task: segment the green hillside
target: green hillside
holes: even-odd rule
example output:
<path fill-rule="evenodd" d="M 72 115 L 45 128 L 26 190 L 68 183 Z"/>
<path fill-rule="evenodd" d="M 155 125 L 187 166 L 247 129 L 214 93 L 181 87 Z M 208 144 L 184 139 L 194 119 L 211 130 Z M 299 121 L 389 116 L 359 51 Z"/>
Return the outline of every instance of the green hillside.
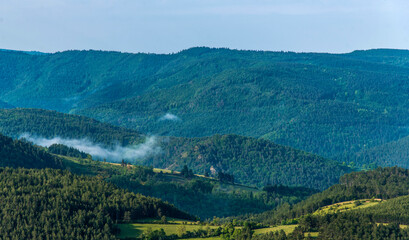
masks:
<path fill-rule="evenodd" d="M 409 170 L 395 167 L 391 168 L 380 168 L 370 171 L 347 174 L 341 178 L 340 183 L 320 193 L 315 194 L 303 201 L 294 205 L 284 205 L 278 209 L 253 216 L 247 216 L 241 219 L 253 220 L 273 225 L 273 227 L 255 230 L 263 234 L 254 234 L 252 239 L 274 239 L 278 240 L 309 239 L 309 235 L 317 239 L 407 239 L 409 235 L 408 227 L 409 219 L 407 212 L 409 198 L 407 190 L 409 186 Z M 286 229 L 289 231 L 283 232 L 279 229 Z"/>
<path fill-rule="evenodd" d="M 65 114 L 54 111 L 35 109 L 23 109 L 17 108 L 15 109 L 0 109 L 0 132 L 6 135 L 14 137 L 18 137 L 25 133 L 28 133 L 32 135 L 47 138 L 59 137 L 68 139 L 75 138 L 79 139 L 83 138 L 87 138 L 98 143 L 109 145 L 119 143 L 122 145 L 126 145 L 134 143 L 139 143 L 145 138 L 137 132 L 133 130 L 116 127 L 109 124 L 103 123 L 90 118 L 69 114 Z"/>
<path fill-rule="evenodd" d="M 408 135 L 407 124 L 409 119 L 408 106 L 409 51 L 384 49 L 354 52 L 349 54 L 328 54 L 281 52 L 243 51 L 225 49 L 193 48 L 174 54 L 165 55 L 145 54 L 136 54 L 96 51 L 71 51 L 42 55 L 32 55 L 21 52 L 0 52 L 0 99 L 18 107 L 34 107 L 77 113 L 122 126 L 135 129 L 143 133 L 189 137 L 209 136 L 215 134 L 236 134 L 268 139 L 274 142 L 343 161 L 351 154 L 399 139 Z M 174 114 L 177 121 L 159 120 L 168 113 Z"/>
<path fill-rule="evenodd" d="M 378 199 L 390 199 L 402 196 L 408 195 L 409 181 L 409 170 L 395 167 L 389 168 L 379 168 L 375 170 L 350 173 L 341 177 L 340 184 L 337 184 L 322 192 L 313 195 L 304 201 L 303 201 L 292 206 L 284 205 L 276 210 L 275 210 L 254 216 L 256 220 L 271 224 L 276 224 L 285 221 L 300 217 L 307 214 L 311 214 L 322 207 L 341 202 L 354 200 L 375 198 Z"/>
<path fill-rule="evenodd" d="M 173 138 L 163 142 L 164 155 L 158 155 L 148 159 L 146 163 L 157 167 L 174 169 L 179 170 L 185 164 L 202 174 L 208 172 L 210 175 L 213 169 L 218 172 L 226 172 L 233 175 L 236 181 L 247 184 L 262 186 L 270 184 L 280 184 L 294 186 L 303 186 L 322 190 L 338 182 L 339 178 L 344 174 L 351 171 L 350 168 L 342 166 L 337 162 L 320 157 L 316 155 L 297 150 L 290 147 L 282 146 L 266 140 L 240 136 L 236 135 L 216 135 L 211 137 L 197 138 Z"/>
<path fill-rule="evenodd" d="M 345 212 L 322 215 L 304 216 L 300 222 L 299 226 L 299 230 L 306 232 L 311 231 L 318 232 L 318 239 L 371 239 L 409 239 L 409 228 L 408 230 L 409 216 L 407 212 L 409 204 L 409 196 L 402 196 L 368 207 L 359 207 Z"/>
<path fill-rule="evenodd" d="M 62 164 L 61 160 L 53 156 L 42 150 L 35 147 L 28 143 L 22 141 L 14 140 L 13 139 L 0 134 L 0 167 L 9 167 L 42 168 L 62 168 Z"/>
<path fill-rule="evenodd" d="M 63 161 L 65 169 L 77 174 L 91 176 L 99 176 L 109 182 L 113 183 L 119 187 L 148 196 L 156 197 L 173 204 L 180 209 L 199 217 L 203 220 L 210 219 L 214 217 L 229 217 L 238 215 L 259 213 L 273 209 L 284 203 L 296 203 L 317 192 L 316 190 L 296 187 L 287 187 L 281 186 L 277 188 L 271 187 L 264 190 L 236 184 L 220 182 L 216 179 L 196 176 L 186 177 L 177 172 L 173 172 L 144 166 L 115 164 L 96 161 L 88 158 L 83 159 L 58 155 Z"/>
<path fill-rule="evenodd" d="M 404 138 L 381 145 L 365 150 L 363 150 L 351 156 L 352 159 L 356 159 L 356 163 L 357 162 L 368 165 L 372 164 L 380 166 L 380 165 L 387 166 L 397 166 L 407 168 L 409 168 L 409 162 L 407 161 L 409 158 L 409 137 L 404 137 Z"/>
<path fill-rule="evenodd" d="M 352 169 L 342 166 L 338 163 L 324 158 L 265 140 L 235 135 L 216 135 L 211 137 L 193 138 L 162 137 L 157 139 L 157 146 L 161 148 L 161 152 L 144 159 L 138 159 L 137 163 L 160 168 L 180 171 L 184 165 L 187 165 L 197 173 L 202 175 L 207 172 L 216 178 L 219 171 L 233 175 L 236 182 L 261 187 L 270 184 L 281 184 L 291 186 L 303 186 L 316 189 L 324 189 L 338 182 L 338 178 Z M 0 110 L 0 130 L 10 136 L 18 136 L 25 132 L 41 137 L 58 137 L 76 139 L 88 138 L 97 143 L 104 143 L 109 149 L 109 144 L 118 142 L 125 146 L 131 143 L 139 143 L 145 137 L 134 131 L 119 127 L 116 127 L 87 118 L 69 114 L 64 114 L 53 111 L 34 109 L 12 109 L 8 110 Z"/>
<path fill-rule="evenodd" d="M 308 189 L 289 188 L 286 192 L 279 189 L 267 192 L 254 188 L 226 183 L 221 183 L 215 179 L 207 178 L 186 178 L 177 173 L 161 173 L 149 167 L 137 166 L 124 166 L 92 160 L 89 155 L 72 148 L 61 145 L 51 145 L 48 149 L 35 147 L 28 143 L 0 135 L 0 166 L 32 168 L 57 168 L 66 169 L 76 174 L 91 176 L 98 176 L 122 188 L 138 193 L 163 199 L 174 204 L 179 208 L 203 219 L 209 219 L 215 216 L 220 217 L 234 216 L 243 214 L 258 213 L 275 208 L 284 202 L 293 203 L 299 202 L 317 191 Z"/>
<path fill-rule="evenodd" d="M 0 213 L 1 221 L 0 235 L 5 239 L 116 239 L 115 235 L 117 231 L 115 223 L 119 221 L 134 221 L 138 219 L 166 216 L 187 219 L 193 219 L 190 215 L 180 211 L 174 207 L 159 200 L 128 192 L 120 189 L 98 178 L 82 177 L 72 174 L 66 171 L 47 169 L 43 170 L 0 168 L 0 183 L 2 206 Z"/>

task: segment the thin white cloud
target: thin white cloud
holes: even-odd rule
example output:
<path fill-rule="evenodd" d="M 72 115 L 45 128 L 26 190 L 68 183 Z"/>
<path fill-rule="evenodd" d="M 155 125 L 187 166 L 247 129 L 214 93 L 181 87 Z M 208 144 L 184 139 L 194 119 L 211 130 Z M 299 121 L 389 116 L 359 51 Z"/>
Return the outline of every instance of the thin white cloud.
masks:
<path fill-rule="evenodd" d="M 123 159 L 131 161 L 141 160 L 149 156 L 160 153 L 161 149 L 158 144 L 156 137 L 148 137 L 145 142 L 137 145 L 125 147 L 118 145 L 112 148 L 105 147 L 101 144 L 94 143 L 87 139 L 67 139 L 59 137 L 49 138 L 38 137 L 25 133 L 20 136 L 20 138 L 23 138 L 33 143 L 44 147 L 48 147 L 54 144 L 62 144 L 67 146 L 72 147 L 89 154 L 95 158 L 102 159 L 107 159 L 107 161 L 115 162 L 119 162 Z"/>
<path fill-rule="evenodd" d="M 159 121 L 181 121 L 181 119 L 177 116 L 173 114 L 169 113 L 167 113 L 164 115 L 160 118 L 159 117 Z"/>

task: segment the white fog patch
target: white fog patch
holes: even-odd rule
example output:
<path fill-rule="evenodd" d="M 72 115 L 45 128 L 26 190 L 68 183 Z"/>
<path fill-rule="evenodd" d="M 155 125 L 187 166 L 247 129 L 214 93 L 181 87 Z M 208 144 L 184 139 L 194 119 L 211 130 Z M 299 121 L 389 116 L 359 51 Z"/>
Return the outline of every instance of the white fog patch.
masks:
<path fill-rule="evenodd" d="M 166 114 L 162 116 L 159 120 L 162 121 L 181 121 L 181 119 L 177 116 L 175 115 L 170 113 L 166 113 Z"/>
<path fill-rule="evenodd" d="M 72 147 L 89 154 L 95 158 L 100 159 L 108 159 L 106 161 L 119 162 L 123 159 L 130 161 L 140 160 L 149 156 L 157 154 L 161 152 L 161 148 L 159 147 L 158 142 L 156 137 L 147 137 L 145 142 L 137 145 L 129 146 L 124 147 L 117 144 L 117 145 L 111 148 L 105 147 L 101 144 L 94 143 L 87 139 L 67 139 L 59 137 L 50 138 L 37 137 L 26 133 L 19 136 L 19 138 L 23 138 L 33 143 L 44 147 L 48 147 L 54 144 L 62 144 L 67 146 Z"/>

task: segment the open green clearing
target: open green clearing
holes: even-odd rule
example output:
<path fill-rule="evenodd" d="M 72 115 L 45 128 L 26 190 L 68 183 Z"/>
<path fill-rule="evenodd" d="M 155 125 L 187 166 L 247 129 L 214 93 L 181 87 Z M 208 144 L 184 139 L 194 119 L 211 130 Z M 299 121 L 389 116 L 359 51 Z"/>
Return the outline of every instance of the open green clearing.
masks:
<path fill-rule="evenodd" d="M 378 204 L 385 200 L 379 199 L 362 199 L 358 200 L 341 202 L 326 206 L 320 209 L 313 213 L 313 215 L 323 215 L 332 213 L 341 212 L 358 209 L 370 207 Z M 298 224 L 292 225 L 281 225 L 273 227 L 257 229 L 254 232 L 255 235 L 265 234 L 271 232 L 279 231 L 283 230 L 287 234 L 292 233 Z M 319 232 L 306 232 L 305 236 L 317 237 Z M 405 228 L 405 225 L 402 225 L 401 228 Z"/>
<path fill-rule="evenodd" d="M 200 222 L 197 222 L 189 220 L 180 219 L 172 218 L 166 218 L 166 222 L 169 224 L 175 225 L 176 224 L 183 224 L 188 225 L 186 224 L 193 225 L 191 224 L 195 225 L 196 223 L 196 225 Z M 145 218 L 147 219 L 138 220 L 138 223 L 143 224 L 156 224 L 165 225 L 160 223 L 161 220 L 152 218 Z"/>
<path fill-rule="evenodd" d="M 219 237 L 211 237 L 207 238 L 191 238 L 188 240 L 220 240 L 223 238 Z"/>
<path fill-rule="evenodd" d="M 263 228 L 254 230 L 254 234 L 256 235 L 265 234 L 269 232 L 281 231 L 282 230 L 287 234 L 288 234 L 294 231 L 294 229 L 299 225 L 295 224 L 293 225 L 283 225 L 267 228 Z"/>
<path fill-rule="evenodd" d="M 358 209 L 370 207 L 378 204 L 385 200 L 379 199 L 360 199 L 362 200 L 357 200 L 341 202 L 326 206 L 320 209 L 313 213 L 313 215 L 323 215 L 333 213 L 341 212 Z"/>
<path fill-rule="evenodd" d="M 167 235 L 178 234 L 182 225 L 185 229 L 185 231 L 193 231 L 201 229 L 211 228 L 214 229 L 219 227 L 217 226 L 207 226 L 199 225 L 194 222 L 187 222 L 183 220 L 173 219 L 168 219 L 168 224 L 159 224 L 155 223 L 156 219 L 147 219 L 142 222 L 129 224 L 118 224 L 118 226 L 121 231 L 118 237 L 123 239 L 126 238 L 136 238 L 141 236 L 145 232 L 149 230 L 153 231 L 163 229 Z M 384 200 L 378 199 L 360 199 L 362 200 L 350 201 L 342 202 L 326 206 L 315 212 L 314 215 L 323 215 L 342 211 L 346 211 L 373 206 L 383 201 Z M 299 224 L 295 224 L 291 225 L 282 225 L 271 227 L 266 228 L 262 228 L 254 230 L 254 235 L 259 235 L 282 230 L 287 234 L 292 233 Z M 317 237 L 319 232 L 309 232 L 304 234 L 307 236 Z M 217 239 L 221 239 L 218 237 L 211 238 L 205 238 L 210 240 Z"/>
<path fill-rule="evenodd" d="M 142 223 L 120 224 L 117 225 L 121 231 L 118 237 L 123 239 L 126 238 L 135 238 L 140 237 L 142 233 L 148 231 L 149 229 L 153 231 L 163 229 L 167 235 L 177 234 L 183 226 L 186 231 L 192 231 L 209 228 L 216 229 L 220 226 L 208 226 L 198 225 L 193 223 L 181 224 L 180 221 L 175 221 L 179 223 L 171 224 L 160 224 Z M 215 238 L 208 238 L 211 239 L 217 239 Z"/>

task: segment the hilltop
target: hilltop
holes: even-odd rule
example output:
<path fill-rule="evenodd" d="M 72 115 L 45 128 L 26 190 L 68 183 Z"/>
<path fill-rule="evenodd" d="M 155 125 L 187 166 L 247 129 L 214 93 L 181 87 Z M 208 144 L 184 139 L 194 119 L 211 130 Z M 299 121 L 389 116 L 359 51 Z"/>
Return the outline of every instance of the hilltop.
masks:
<path fill-rule="evenodd" d="M 178 172 L 161 169 L 154 169 L 150 167 L 126 164 L 124 165 L 92 160 L 91 156 L 63 145 L 52 145 L 48 148 L 37 147 L 25 142 L 0 135 L 0 167 L 27 168 L 55 168 L 68 170 L 74 174 L 94 177 L 114 184 L 121 188 L 143 195 L 160 198 L 173 204 L 179 208 L 203 219 L 210 219 L 215 216 L 220 217 L 234 216 L 243 214 L 258 213 L 275 208 L 283 202 L 295 203 L 318 191 L 312 189 L 287 187 L 273 188 L 268 191 L 228 182 L 221 182 L 217 179 L 198 175 L 184 176 Z"/>
<path fill-rule="evenodd" d="M 166 137 L 158 138 L 155 147 L 159 147 L 161 151 L 141 159 L 129 159 L 129 161 L 147 166 L 180 171 L 185 164 L 197 173 L 204 175 L 206 173 L 217 178 L 218 172 L 232 174 L 236 182 L 261 187 L 271 184 L 281 184 L 289 186 L 303 186 L 316 189 L 324 189 L 338 182 L 340 176 L 352 170 L 351 168 L 344 166 L 334 161 L 289 147 L 276 144 L 271 141 L 236 135 L 216 135 L 211 137 L 195 138 L 186 138 Z M 54 111 L 35 109 L 9 109 L 0 111 L 0 130 L 11 136 L 20 136 L 23 132 L 45 138 L 63 137 L 73 139 L 79 139 L 88 138 L 96 144 L 104 144 L 106 149 L 111 149 L 112 143 L 119 143 L 123 146 L 130 146 L 142 143 L 146 137 L 135 131 L 120 127 L 117 127 L 85 117 L 60 113 Z"/>
<path fill-rule="evenodd" d="M 0 134 L 0 167 L 9 167 L 44 168 L 62 168 L 62 164 L 61 160 L 55 157 L 40 149 L 35 147 L 28 143 L 22 141 L 14 140 L 11 138 Z"/>

